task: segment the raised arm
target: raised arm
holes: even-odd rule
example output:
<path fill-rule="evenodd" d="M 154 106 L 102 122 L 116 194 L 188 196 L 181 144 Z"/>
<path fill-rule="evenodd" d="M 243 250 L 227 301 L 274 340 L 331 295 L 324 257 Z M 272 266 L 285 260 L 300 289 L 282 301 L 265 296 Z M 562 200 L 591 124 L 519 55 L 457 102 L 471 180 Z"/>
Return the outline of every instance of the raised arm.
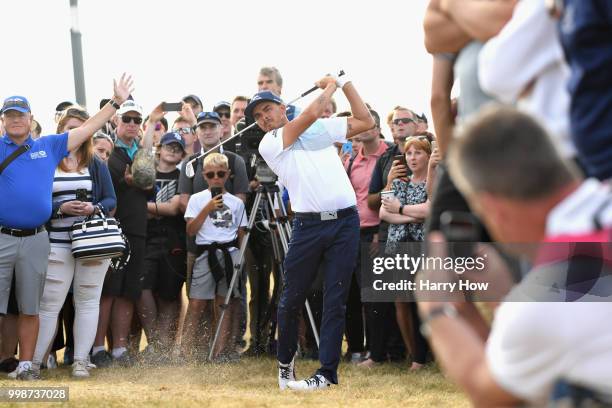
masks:
<path fill-rule="evenodd" d="M 316 84 L 319 88 L 323 89 L 323 93 L 312 102 L 308 106 L 301 114 L 291 121 L 286 124 L 283 129 L 283 148 L 286 148 L 294 144 L 301 134 L 317 120 L 322 114 L 325 108 L 330 102 L 332 95 L 337 90 L 336 79 L 330 76 L 326 76 L 317 82 Z"/>
<path fill-rule="evenodd" d="M 432 90 L 430 104 L 434 123 L 434 127 L 436 134 L 436 139 L 442 158 L 445 154 L 451 141 L 454 125 L 454 119 L 452 111 L 451 96 L 451 92 L 454 80 L 453 69 L 453 61 L 441 55 L 435 55 L 433 61 Z"/>
<path fill-rule="evenodd" d="M 462 49 L 471 39 L 464 30 L 439 9 L 439 0 L 431 0 L 426 11 L 424 20 L 425 46 L 429 53 L 455 53 Z"/>
<path fill-rule="evenodd" d="M 71 151 L 77 148 L 88 139 L 92 137 L 94 133 L 98 130 L 115 114 L 116 110 L 114 106 L 109 102 L 97 113 L 91 117 L 79 127 L 69 131 L 68 136 L 67 150 Z M 114 88 L 114 93 L 111 101 L 119 105 L 125 101 L 133 90 L 133 83 L 132 78 L 124 73 L 119 81 L 113 80 Z"/>
<path fill-rule="evenodd" d="M 142 146 L 144 149 L 151 150 L 153 147 L 153 134 L 155 131 L 155 125 L 164 117 L 165 113 L 162 109 L 162 102 L 154 108 L 154 110 L 150 114 L 148 119 L 146 129 L 142 141 Z"/>
<path fill-rule="evenodd" d="M 347 133 L 346 137 L 350 138 L 369 130 L 375 127 L 375 122 L 370 113 L 369 110 L 358 93 L 352 82 L 347 82 L 343 85 L 342 89 L 350 105 L 352 116 L 348 118 Z"/>

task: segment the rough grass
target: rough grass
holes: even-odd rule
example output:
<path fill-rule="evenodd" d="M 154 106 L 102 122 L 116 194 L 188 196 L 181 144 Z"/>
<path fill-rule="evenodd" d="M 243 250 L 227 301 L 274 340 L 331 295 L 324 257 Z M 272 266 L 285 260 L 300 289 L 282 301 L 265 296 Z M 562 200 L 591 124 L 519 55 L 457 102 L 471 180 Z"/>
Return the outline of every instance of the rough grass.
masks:
<path fill-rule="evenodd" d="M 341 384 L 325 391 L 309 393 L 279 392 L 276 380 L 276 362 L 270 358 L 261 359 L 245 358 L 240 363 L 222 365 L 204 364 L 181 366 L 93 369 L 91 379 L 75 380 L 70 377 L 70 370 L 61 366 L 58 370 L 43 371 L 44 381 L 25 383 L 4 379 L 0 379 L 0 387 L 31 386 L 40 387 L 69 386 L 70 401 L 63 406 L 106 407 L 142 406 L 153 407 L 204 407 L 211 406 L 236 407 L 318 406 L 333 407 L 454 407 L 469 406 L 468 402 L 455 386 L 449 383 L 435 367 L 427 368 L 418 372 L 408 372 L 406 365 L 385 365 L 369 370 L 346 364 L 341 365 L 339 373 Z M 299 377 L 310 376 L 318 366 L 317 362 L 298 360 L 297 373 Z M 45 403 L 28 404 L 20 403 L 10 404 L 0 403 L 4 406 L 23 407 L 29 405 L 37 407 L 61 405 Z"/>

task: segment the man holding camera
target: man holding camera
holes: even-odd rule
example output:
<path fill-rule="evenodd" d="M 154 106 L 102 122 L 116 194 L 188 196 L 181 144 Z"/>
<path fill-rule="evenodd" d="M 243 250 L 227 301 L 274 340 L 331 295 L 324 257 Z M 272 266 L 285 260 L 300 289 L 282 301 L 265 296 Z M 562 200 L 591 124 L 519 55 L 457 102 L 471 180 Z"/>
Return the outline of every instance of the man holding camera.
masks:
<path fill-rule="evenodd" d="M 337 374 L 345 321 L 346 302 L 359 242 L 359 222 L 355 194 L 344 169 L 336 154 L 334 142 L 341 142 L 375 126 L 374 120 L 352 83 L 344 77 L 338 78 L 327 76 L 316 83 L 324 92 L 298 116 L 290 122 L 287 116 L 287 108 L 279 96 L 269 91 L 259 92 L 251 99 L 245 114 L 256 121 L 260 128 L 267 132 L 260 144 L 259 151 L 270 167 L 292 194 L 292 206 L 295 213 L 294 228 L 285 262 L 284 284 L 278 307 L 279 339 L 278 350 L 280 389 L 310 390 L 323 389 L 338 383 Z M 322 320 L 319 357 L 322 367 L 310 378 L 299 381 L 295 380 L 294 357 L 296 353 L 299 315 L 309 289 L 316 275 L 320 263 L 323 269 L 325 282 L 324 311 Z M 342 88 L 350 104 L 353 117 L 347 118 L 318 119 L 338 87 Z"/>

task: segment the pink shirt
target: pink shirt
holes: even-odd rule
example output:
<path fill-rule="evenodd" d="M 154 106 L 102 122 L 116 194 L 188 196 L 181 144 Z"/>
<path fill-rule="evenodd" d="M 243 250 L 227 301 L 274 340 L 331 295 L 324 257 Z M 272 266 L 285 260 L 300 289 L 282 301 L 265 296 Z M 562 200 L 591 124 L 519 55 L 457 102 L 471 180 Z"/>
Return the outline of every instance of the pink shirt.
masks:
<path fill-rule="evenodd" d="M 380 224 L 379 213 L 368 208 L 367 201 L 368 192 L 372 174 L 377 160 L 389 147 L 380 139 L 377 151 L 367 156 L 363 156 L 363 147 L 360 148 L 353 162 L 350 175 L 350 181 L 355 191 L 357 200 L 357 204 L 360 220 L 360 228 L 376 226 Z M 344 163 L 346 169 L 348 170 L 350 159 Z"/>

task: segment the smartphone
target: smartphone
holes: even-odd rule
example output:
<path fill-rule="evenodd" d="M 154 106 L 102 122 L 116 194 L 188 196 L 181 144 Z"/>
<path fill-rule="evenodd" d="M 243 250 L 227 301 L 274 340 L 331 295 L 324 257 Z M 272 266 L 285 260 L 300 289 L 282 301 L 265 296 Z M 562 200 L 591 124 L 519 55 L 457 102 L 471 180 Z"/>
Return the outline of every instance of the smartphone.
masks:
<path fill-rule="evenodd" d="M 432 153 L 437 147 L 437 143 L 434 139 L 431 143 L 431 147 Z"/>
<path fill-rule="evenodd" d="M 407 164 L 406 160 L 405 155 L 396 155 L 393 160 L 395 161 L 399 161 L 400 163 L 400 165 L 407 166 Z"/>
<path fill-rule="evenodd" d="M 217 195 L 221 195 L 222 193 L 222 188 L 220 187 L 210 187 L 211 194 L 212 198 L 216 197 Z"/>
<path fill-rule="evenodd" d="M 342 155 L 349 154 L 351 154 L 353 150 L 352 143 L 353 142 L 349 140 L 342 145 L 342 152 L 341 150 Z"/>
<path fill-rule="evenodd" d="M 164 102 L 162 104 L 162 109 L 164 112 L 177 111 L 181 111 L 183 102 L 172 103 Z"/>
<path fill-rule="evenodd" d="M 76 189 L 76 200 L 78 200 L 82 202 L 84 202 L 88 201 L 87 189 Z"/>

